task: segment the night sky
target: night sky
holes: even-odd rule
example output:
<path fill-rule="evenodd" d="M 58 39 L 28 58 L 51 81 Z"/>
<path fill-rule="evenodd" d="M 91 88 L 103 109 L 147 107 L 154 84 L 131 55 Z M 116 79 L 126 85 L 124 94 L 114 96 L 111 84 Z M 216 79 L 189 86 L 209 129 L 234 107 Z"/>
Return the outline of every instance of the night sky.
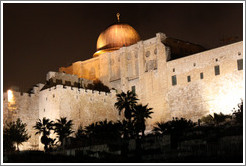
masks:
<path fill-rule="evenodd" d="M 14 86 L 20 87 L 20 91 L 26 91 L 34 85 L 38 83 L 44 83 L 48 71 L 58 71 L 59 67 L 68 66 L 77 61 L 82 61 L 91 58 L 96 50 L 96 44 L 99 34 L 107 27 L 117 21 L 116 16 L 117 11 L 121 14 L 120 18 L 122 22 L 126 22 L 137 30 L 142 40 L 154 37 L 157 32 L 163 32 L 169 37 L 175 38 L 197 44 L 201 45 L 208 49 L 217 47 L 225 44 L 226 42 L 239 41 L 243 40 L 243 4 L 167 4 L 163 3 L 157 4 L 85 4 L 81 3 L 75 4 L 16 4 L 3 4 L 3 85 L 4 91 Z"/>

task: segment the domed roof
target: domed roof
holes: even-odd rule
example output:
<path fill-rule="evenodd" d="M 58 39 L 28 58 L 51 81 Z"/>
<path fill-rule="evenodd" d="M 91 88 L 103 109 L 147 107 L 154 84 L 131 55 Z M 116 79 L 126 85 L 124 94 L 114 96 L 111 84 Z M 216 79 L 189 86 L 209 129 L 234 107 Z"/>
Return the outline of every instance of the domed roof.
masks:
<path fill-rule="evenodd" d="M 118 23 L 120 22 L 117 23 L 110 26 L 99 35 L 97 42 L 97 52 L 93 55 L 94 57 L 97 56 L 102 53 L 107 52 L 113 51 L 118 49 L 124 46 L 128 46 L 137 43 L 139 40 L 140 42 L 140 37 L 136 30 L 132 27 L 129 25 L 125 23 Z M 119 17 L 118 20 L 119 22 Z"/>

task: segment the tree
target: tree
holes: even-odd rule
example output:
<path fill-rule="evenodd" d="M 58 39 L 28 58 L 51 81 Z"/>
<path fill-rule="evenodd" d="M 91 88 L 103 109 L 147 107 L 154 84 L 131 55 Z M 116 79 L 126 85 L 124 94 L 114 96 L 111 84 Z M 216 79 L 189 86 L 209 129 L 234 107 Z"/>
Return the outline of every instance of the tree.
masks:
<path fill-rule="evenodd" d="M 132 130 L 133 126 L 129 126 L 128 120 L 127 122 L 124 118 L 122 121 L 119 121 L 118 119 L 117 123 L 116 123 L 119 129 L 120 135 L 122 137 L 125 139 L 129 138 L 130 134 L 130 131 L 129 130 L 133 131 Z"/>
<path fill-rule="evenodd" d="M 54 134 L 55 132 L 58 136 L 58 138 L 61 143 L 62 146 L 64 142 L 64 138 L 65 139 L 75 131 L 72 131 L 72 120 L 67 121 L 66 117 L 62 117 L 59 119 L 57 119 L 57 121 L 54 125 L 55 129 L 54 127 Z"/>
<path fill-rule="evenodd" d="M 196 124 L 190 120 L 188 120 L 184 118 L 180 118 L 180 119 L 176 117 L 175 119 L 174 117 L 172 121 L 164 122 L 157 122 L 155 127 L 154 127 L 153 131 L 156 132 L 163 134 L 169 134 L 173 132 L 182 132 L 187 129 L 194 127 Z"/>
<path fill-rule="evenodd" d="M 210 115 L 210 114 L 201 118 L 201 121 L 205 123 L 207 125 L 218 125 L 216 126 L 223 124 L 225 124 L 223 123 L 227 120 L 226 119 L 230 118 L 230 119 L 232 118 L 231 115 L 225 115 L 222 113 L 219 114 L 215 113 L 214 112 L 214 116 Z"/>
<path fill-rule="evenodd" d="M 155 127 L 154 125 L 153 131 L 154 133 L 161 134 L 170 134 L 172 126 L 171 128 L 171 121 L 167 121 L 169 122 L 156 122 L 155 126 L 156 125 Z"/>
<path fill-rule="evenodd" d="M 204 116 L 201 118 L 201 122 L 202 122 L 208 125 L 213 125 L 214 124 L 214 120 L 213 116 L 209 114 L 210 115 Z"/>
<path fill-rule="evenodd" d="M 120 125 L 119 127 L 118 123 L 114 123 L 111 121 L 107 121 L 107 119 L 103 120 L 105 121 L 99 121 L 91 124 L 85 127 L 85 131 L 89 137 L 89 138 L 105 140 L 107 141 L 111 140 L 116 140 L 121 137 L 120 130 Z"/>
<path fill-rule="evenodd" d="M 133 128 L 133 123 L 128 123 L 130 122 L 124 119 L 121 121 L 117 120 L 116 124 L 118 127 L 119 133 L 121 138 L 124 138 L 122 139 L 121 140 L 121 154 L 122 156 L 127 157 L 128 151 L 129 142 L 129 138 L 133 136 L 134 128 L 133 130 L 134 126 Z"/>
<path fill-rule="evenodd" d="M 75 134 L 76 138 L 78 139 L 82 139 L 87 138 L 86 132 L 85 131 L 81 125 L 80 125 L 76 133 Z"/>
<path fill-rule="evenodd" d="M 88 84 L 85 88 L 87 89 L 100 91 L 105 92 L 110 92 L 109 86 L 108 88 L 106 85 L 105 85 L 99 80 L 94 80 L 92 84 Z"/>
<path fill-rule="evenodd" d="M 235 117 L 235 119 L 237 123 L 242 125 L 243 123 L 243 101 L 242 99 L 241 103 L 238 104 L 238 108 L 236 109 L 234 109 L 233 114 Z"/>
<path fill-rule="evenodd" d="M 26 128 L 27 124 L 26 123 L 22 123 L 22 121 L 18 118 L 15 122 L 11 122 L 5 126 L 8 126 L 4 128 L 3 133 L 4 131 L 3 137 L 4 145 L 6 142 L 6 147 L 5 145 L 6 151 L 15 149 L 14 148 L 14 145 L 16 145 L 16 148 L 19 152 L 19 145 L 23 144 L 22 143 L 27 141 L 30 137 L 27 132 Z"/>
<path fill-rule="evenodd" d="M 231 119 L 231 116 L 229 115 L 224 115 L 224 114 L 220 112 L 220 114 L 214 113 L 214 117 L 213 118 L 216 125 L 223 124 L 223 121 L 224 123 L 226 119 L 229 118 Z"/>
<path fill-rule="evenodd" d="M 145 123 L 147 118 L 151 118 L 151 116 L 150 115 L 154 112 L 150 111 L 153 109 L 151 108 L 146 108 L 149 106 L 147 105 L 144 106 L 141 104 L 134 106 L 133 117 L 134 118 L 133 123 L 136 131 L 137 137 L 138 139 L 139 135 L 139 132 L 142 132 L 142 137 L 144 136 L 144 132 L 146 128 L 146 124 Z"/>
<path fill-rule="evenodd" d="M 187 120 L 184 118 L 180 118 L 180 119 L 176 117 L 175 119 L 174 117 L 172 121 L 157 123 L 153 130 L 156 133 L 166 134 L 170 134 L 171 136 L 171 147 L 173 148 L 177 148 L 179 138 L 183 135 L 184 131 L 191 128 L 195 126 L 195 122 L 194 124 L 191 120 Z"/>
<path fill-rule="evenodd" d="M 127 122 L 131 122 L 131 120 L 134 108 L 136 105 L 138 98 L 137 100 L 137 95 L 131 91 L 127 91 L 127 93 L 122 92 L 122 93 L 116 95 L 117 99 L 117 102 L 115 103 L 115 107 L 118 109 L 119 113 L 120 116 L 122 110 L 124 110 L 124 114 L 125 118 L 129 121 Z"/>
<path fill-rule="evenodd" d="M 9 132 L 8 131 L 9 129 L 5 127 L 3 129 L 3 151 L 6 152 L 12 152 L 16 150 L 14 149 L 16 149 L 12 140 L 12 138 Z"/>
<path fill-rule="evenodd" d="M 41 122 L 40 118 L 39 120 L 40 121 L 36 122 L 36 125 L 32 127 L 37 130 L 38 130 L 35 134 L 35 135 L 38 134 L 42 134 L 41 141 L 42 144 L 44 144 L 44 148 L 46 152 L 51 146 L 54 142 L 55 140 L 49 137 L 51 130 L 53 130 L 53 121 L 50 121 L 50 119 L 47 119 L 44 117 Z"/>

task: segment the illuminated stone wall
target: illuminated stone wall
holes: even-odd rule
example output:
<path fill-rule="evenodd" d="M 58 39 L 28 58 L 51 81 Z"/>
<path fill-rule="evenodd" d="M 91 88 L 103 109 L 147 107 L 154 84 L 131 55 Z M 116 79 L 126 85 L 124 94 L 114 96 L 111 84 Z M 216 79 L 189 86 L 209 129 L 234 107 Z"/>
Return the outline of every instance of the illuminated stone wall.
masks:
<path fill-rule="evenodd" d="M 47 81 L 52 79 L 53 83 L 55 83 L 58 81 L 56 80 L 61 80 L 61 84 L 66 85 L 68 85 L 68 82 L 70 86 L 74 86 L 78 87 L 78 82 L 80 85 L 80 87 L 84 87 L 88 85 L 88 84 L 92 84 L 93 82 L 94 81 L 82 78 L 78 78 L 78 76 L 76 75 L 67 74 L 62 72 L 57 72 L 49 71 L 46 76 L 46 79 Z"/>
<path fill-rule="evenodd" d="M 94 122 L 98 121 L 102 121 L 106 119 L 109 121 L 111 120 L 114 121 L 120 120 L 123 116 L 119 116 L 118 111 L 115 109 L 114 104 L 116 101 L 116 92 L 113 90 L 109 93 L 102 92 L 75 88 L 74 87 L 59 85 L 55 85 L 57 86 L 42 91 L 40 92 L 39 103 L 39 118 L 41 119 L 44 117 L 48 118 L 54 121 L 62 117 L 67 117 L 68 120 L 72 120 L 74 125 L 73 126 L 73 130 L 76 132 L 80 125 L 82 126 L 86 126 Z M 44 146 L 40 144 L 40 150 Z"/>
<path fill-rule="evenodd" d="M 43 117 L 49 118 L 49 119 L 54 121 L 62 117 L 67 117 L 68 120 L 73 120 L 74 125 L 72 130 L 76 131 L 80 125 L 85 126 L 97 121 L 106 120 L 104 119 L 115 121 L 122 119 L 122 114 L 120 117 L 117 110 L 115 109 L 114 104 L 116 101 L 116 92 L 113 90 L 109 93 L 94 91 L 90 90 L 80 89 L 74 87 L 59 85 L 40 91 L 43 86 L 41 83 L 39 87 L 34 87 L 34 94 L 21 93 L 17 92 L 13 92 L 13 103 L 8 102 L 8 97 L 7 93 L 4 93 L 4 101 L 3 118 L 6 124 L 19 118 L 27 125 L 28 134 L 32 137 L 27 142 L 20 146 L 20 150 L 43 149 L 43 144 L 40 143 L 40 139 L 39 135 L 35 135 L 36 132 L 33 127 L 39 119 L 43 119 Z"/>
<path fill-rule="evenodd" d="M 195 121 L 208 113 L 219 112 L 229 113 L 240 101 L 243 96 L 244 89 L 243 84 L 243 70 L 237 71 L 237 59 L 243 59 L 242 48 L 243 43 L 241 42 L 203 52 L 174 60 L 168 61 L 170 58 L 170 48 L 166 47 L 163 43 L 166 37 L 165 34 L 157 33 L 155 37 L 127 47 L 123 47 L 116 51 L 103 53 L 98 57 L 82 62 L 77 62 L 72 65 L 80 63 L 81 68 L 73 68 L 73 74 L 80 70 L 86 71 L 87 75 L 94 75 L 89 74 L 93 67 L 96 69 L 97 77 L 105 84 L 111 88 L 115 88 L 119 91 L 124 91 L 131 90 L 134 85 L 141 103 L 146 104 L 153 108 L 154 114 L 152 114 L 152 118 L 147 121 L 149 128 L 157 121 L 164 121 L 172 119 L 172 117 L 185 117 Z M 215 64 L 220 66 L 220 75 L 215 76 L 214 69 Z M 171 77 L 176 74 L 177 84 L 173 87 Z M 187 76 L 190 76 L 192 82 L 187 82 Z M 204 79 L 200 79 L 201 71 L 203 74 Z M 224 102 L 228 100 L 232 102 Z"/>
<path fill-rule="evenodd" d="M 214 49 L 174 60 L 168 61 L 166 60 L 170 58 L 167 52 L 167 48 L 162 43 L 164 37 L 157 33 L 157 37 L 144 41 L 132 46 L 123 48 L 118 51 L 121 58 L 120 71 L 121 74 L 120 81 L 117 82 L 117 86 L 113 85 L 114 81 L 109 82 L 109 85 L 123 91 L 131 90 L 134 85 L 141 103 L 146 104 L 153 108 L 154 114 L 152 114 L 152 118 L 147 121 L 149 130 L 156 121 L 166 121 L 172 119 L 172 117 L 184 117 L 196 121 L 203 116 L 209 113 L 213 114 L 215 112 L 232 113 L 231 110 L 236 107 L 240 100 L 244 95 L 243 70 L 237 70 L 237 60 L 242 59 L 243 43 L 241 42 Z M 214 66 L 219 65 L 220 69 L 220 74 L 215 76 Z M 176 74 L 177 81 L 177 85 L 173 86 L 171 77 Z M 136 76 L 134 69 L 138 64 L 138 71 Z M 187 83 L 187 76 L 190 76 L 191 81 Z M 203 79 L 200 79 L 200 73 L 203 73 Z M 111 57 L 107 53 L 100 56 L 106 56 Z M 133 54 L 138 58 L 132 58 Z M 138 62 L 136 66 L 135 60 Z"/>
<path fill-rule="evenodd" d="M 98 57 L 97 57 L 84 61 L 79 61 L 72 64 L 71 66 L 67 67 L 63 67 L 59 68 L 60 73 L 61 72 L 64 72 L 68 74 L 75 75 L 76 75 L 80 78 L 82 78 L 90 80 L 95 80 L 99 78 L 100 70 L 99 62 Z"/>
<path fill-rule="evenodd" d="M 173 117 L 182 117 L 191 118 L 192 120 L 196 120 L 207 114 L 220 113 L 231 113 L 232 109 L 244 98 L 243 70 L 238 70 L 237 60 L 243 59 L 242 51 L 243 53 L 242 42 L 237 43 L 207 51 L 183 58 L 171 61 L 167 63 L 168 69 L 168 94 L 167 96 L 169 105 L 170 115 Z M 176 75 L 177 80 L 177 84 L 173 87 L 171 77 Z M 220 70 L 220 74 L 215 76 L 215 66 L 219 66 Z M 203 79 L 200 78 L 200 73 L 203 73 Z M 189 83 L 187 77 L 190 76 L 191 81 Z"/>
<path fill-rule="evenodd" d="M 115 99 L 116 92 L 113 90 L 109 93 L 102 92 L 82 89 L 74 88 L 74 87 L 59 85 L 55 85 L 57 86 L 42 91 L 40 92 L 39 103 L 39 118 L 47 117 L 53 120 L 57 119 L 61 117 L 65 117 L 74 121 L 74 129 L 77 129 L 79 125 L 85 126 L 90 124 L 93 122 L 107 119 L 110 120 L 115 120 L 113 121 L 119 120 L 118 111 L 114 108 L 114 104 L 116 101 L 116 97 Z"/>
<path fill-rule="evenodd" d="M 4 124 L 8 123 L 12 121 L 16 121 L 18 117 L 19 118 L 23 121 L 22 122 L 27 124 L 26 128 L 28 133 L 31 137 L 28 141 L 29 142 L 24 142 L 23 145 L 19 146 L 20 150 L 32 149 L 38 149 L 39 140 L 39 136 L 34 134 L 37 132 L 33 129 L 33 127 L 39 118 L 39 95 L 39 91 L 43 86 L 43 84 L 38 84 L 38 87 L 34 87 L 34 94 L 23 93 L 13 91 L 13 99 L 12 101 L 8 101 L 8 94 L 4 92 L 3 111 L 3 118 Z"/>

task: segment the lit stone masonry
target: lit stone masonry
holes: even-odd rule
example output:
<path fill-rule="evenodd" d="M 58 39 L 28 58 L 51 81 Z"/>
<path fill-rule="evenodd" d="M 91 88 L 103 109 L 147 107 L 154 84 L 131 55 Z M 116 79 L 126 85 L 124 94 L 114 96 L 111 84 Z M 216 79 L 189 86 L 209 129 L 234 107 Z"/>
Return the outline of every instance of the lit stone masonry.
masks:
<path fill-rule="evenodd" d="M 24 142 L 23 145 L 19 146 L 20 151 L 21 150 L 32 149 L 32 150 L 40 148 L 39 147 L 39 139 L 38 135 L 35 135 L 36 130 L 32 129 L 39 117 L 39 90 L 45 85 L 41 84 L 37 84 L 37 86 L 33 88 L 33 94 L 23 93 L 12 91 L 12 96 L 13 100 L 12 101 L 8 101 L 9 95 L 9 93 L 4 93 L 3 98 L 3 123 L 4 125 L 12 121 L 16 121 L 18 117 L 19 118 L 23 121 L 22 122 L 27 124 L 27 128 L 28 134 L 32 137 L 27 141 L 29 142 Z"/>
<path fill-rule="evenodd" d="M 13 103 L 10 104 L 6 99 L 8 98 L 8 94 L 4 92 L 4 122 L 7 123 L 11 121 L 15 121 L 18 117 L 25 123 L 27 123 L 27 128 L 28 132 L 31 136 L 30 140 L 22 145 L 19 150 L 32 149 L 43 149 L 43 145 L 40 143 L 40 139 L 39 135 L 35 135 L 36 131 L 32 128 L 38 120 L 44 117 L 48 118 L 54 121 L 62 117 L 67 117 L 67 119 L 73 121 L 73 130 L 77 130 L 80 125 L 85 126 L 97 121 L 108 119 L 109 120 L 116 121 L 122 119 L 122 116 L 119 116 L 118 111 L 114 108 L 114 104 L 116 101 L 116 94 L 115 90 L 111 90 L 110 93 L 101 92 L 97 91 L 87 90 L 80 88 L 68 86 L 60 85 L 56 85 L 47 89 L 41 90 L 44 85 L 40 83 L 40 87 L 34 87 L 34 94 L 30 94 L 25 93 L 13 92 L 13 96 L 15 99 L 15 107 L 13 107 Z"/>
<path fill-rule="evenodd" d="M 157 33 L 156 37 L 143 41 L 137 43 L 127 47 L 123 47 L 115 51 L 102 54 L 99 56 L 86 61 L 75 62 L 72 66 L 65 68 L 60 68 L 60 71 L 66 72 L 70 74 L 77 74 L 80 78 L 98 79 L 111 88 L 124 91 L 131 90 L 134 85 L 139 99 L 143 104 L 147 104 L 154 109 L 154 113 L 151 118 L 147 122 L 149 130 L 156 121 L 166 121 L 175 117 L 185 117 L 196 121 L 204 115 L 215 112 L 231 113 L 231 111 L 240 101 L 240 99 L 244 97 L 243 70 L 237 70 L 237 60 L 243 59 L 243 42 L 239 42 L 222 47 L 202 52 L 174 60 L 170 60 L 170 56 L 168 52 L 168 47 L 163 44 L 166 38 L 165 34 Z M 214 66 L 219 65 L 220 71 L 220 75 L 215 75 Z M 177 85 L 172 86 L 172 76 L 176 76 L 177 81 Z M 191 82 L 187 81 L 187 76 L 190 76 Z M 203 73 L 203 79 L 200 78 L 200 73 Z M 72 73 L 66 69 L 72 69 Z"/>
<path fill-rule="evenodd" d="M 203 52 L 190 56 L 168 62 L 167 65 L 169 70 L 168 75 L 169 80 L 168 83 L 168 99 L 170 114 L 173 117 L 182 117 L 189 118 L 196 121 L 198 119 L 202 116 L 208 114 L 219 113 L 221 112 L 227 114 L 231 114 L 233 109 L 244 97 L 243 70 L 238 70 L 237 61 L 243 58 L 242 54 L 243 50 L 242 46 L 244 42 L 239 42 L 234 44 Z M 177 79 L 177 85 L 173 86 L 172 85 L 171 75 L 176 75 Z M 220 74 L 215 76 L 215 66 L 219 66 L 220 70 Z M 190 76 L 191 80 L 189 83 L 186 76 Z M 201 79 L 200 73 L 203 73 L 203 78 Z M 175 72 L 172 72 L 173 68 L 175 68 Z"/>
<path fill-rule="evenodd" d="M 23 144 L 22 149 L 42 149 L 43 145 L 40 143 L 39 136 L 34 136 L 35 132 L 32 128 L 37 120 L 44 117 L 54 120 L 61 117 L 66 117 L 74 123 L 73 130 L 77 130 L 80 125 L 85 126 L 93 122 L 107 119 L 115 121 L 123 119 L 123 115 L 119 116 L 118 112 L 114 106 L 116 99 L 116 91 L 112 89 L 109 93 L 87 90 L 78 87 L 78 83 L 85 85 L 97 79 L 110 88 L 114 88 L 118 92 L 130 90 L 135 90 L 141 104 L 148 104 L 153 110 L 152 118 L 147 120 L 147 131 L 150 131 L 156 122 L 171 120 L 174 117 L 182 117 L 196 121 L 204 115 L 222 112 L 226 114 L 231 112 L 244 97 L 243 67 L 243 42 L 239 42 L 210 50 L 197 53 L 192 53 L 185 57 L 173 59 L 172 54 L 174 50 L 166 44 L 168 38 L 162 33 L 157 33 L 156 37 L 130 45 L 126 47 L 122 47 L 116 50 L 102 53 L 88 60 L 75 62 L 70 67 L 61 67 L 58 72 L 49 72 L 47 75 L 47 82 L 52 79 L 54 83 L 39 84 L 34 87 L 32 94 L 13 92 L 14 103 L 8 102 L 8 93 L 4 93 L 3 118 L 5 123 L 17 119 L 19 116 L 23 122 L 28 124 L 27 128 L 32 137 L 28 142 Z M 189 45 L 194 46 L 192 44 L 183 42 L 184 45 Z"/>

